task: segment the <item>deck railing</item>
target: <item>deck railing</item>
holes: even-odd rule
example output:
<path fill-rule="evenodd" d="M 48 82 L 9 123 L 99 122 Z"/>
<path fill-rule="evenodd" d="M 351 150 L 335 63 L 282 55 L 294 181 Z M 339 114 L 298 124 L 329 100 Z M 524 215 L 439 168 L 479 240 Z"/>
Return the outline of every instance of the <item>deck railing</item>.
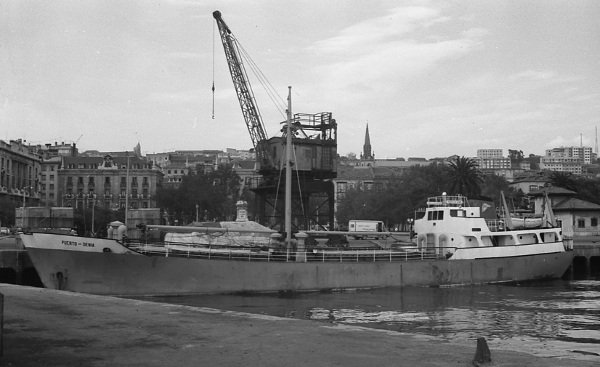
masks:
<path fill-rule="evenodd" d="M 245 247 L 233 247 L 209 245 L 204 246 L 200 245 L 176 244 L 172 243 L 160 244 L 129 243 L 128 248 L 145 255 L 154 256 L 197 258 L 220 260 L 296 262 L 393 262 L 423 260 L 432 260 L 447 259 L 447 253 L 455 250 L 455 248 L 391 249 L 363 248 L 313 248 L 303 251 L 287 250 L 283 248 L 270 248 L 265 246 Z"/>

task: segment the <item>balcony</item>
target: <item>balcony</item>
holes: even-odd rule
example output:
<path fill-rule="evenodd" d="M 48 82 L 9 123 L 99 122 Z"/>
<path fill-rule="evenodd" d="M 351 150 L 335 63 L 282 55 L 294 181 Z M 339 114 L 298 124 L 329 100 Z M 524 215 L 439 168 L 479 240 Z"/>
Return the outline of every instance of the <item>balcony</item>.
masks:
<path fill-rule="evenodd" d="M 113 195 L 111 194 L 103 194 L 103 196 L 105 199 L 109 199 L 112 198 Z"/>

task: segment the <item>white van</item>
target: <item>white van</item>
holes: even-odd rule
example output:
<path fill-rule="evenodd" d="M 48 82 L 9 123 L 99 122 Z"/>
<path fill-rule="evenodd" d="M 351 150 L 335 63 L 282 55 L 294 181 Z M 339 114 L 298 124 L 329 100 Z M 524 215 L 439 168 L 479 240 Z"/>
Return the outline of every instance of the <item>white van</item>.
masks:
<path fill-rule="evenodd" d="M 382 221 L 364 220 L 350 220 L 348 227 L 348 232 L 358 232 L 355 234 L 348 233 L 356 239 L 366 239 L 370 237 L 377 239 L 385 238 L 390 235 L 387 229 Z M 368 232 L 377 232 L 372 234 Z"/>

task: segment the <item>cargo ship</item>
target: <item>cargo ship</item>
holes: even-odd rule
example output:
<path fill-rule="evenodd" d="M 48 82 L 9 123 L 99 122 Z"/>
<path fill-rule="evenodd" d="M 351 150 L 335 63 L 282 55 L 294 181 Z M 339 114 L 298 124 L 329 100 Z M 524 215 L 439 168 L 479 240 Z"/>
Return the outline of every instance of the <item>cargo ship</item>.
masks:
<path fill-rule="evenodd" d="M 329 291 L 368 288 L 415 286 L 441 286 L 488 283 L 517 282 L 561 277 L 572 263 L 573 251 L 563 239 L 562 232 L 549 216 L 539 228 L 512 229 L 507 221 L 485 219 L 481 207 L 470 203 L 465 197 L 440 195 L 428 199 L 426 208 L 415 220 L 416 242 L 385 248 L 329 247 L 309 244 L 306 233 L 296 233 L 294 243 L 288 244 L 274 231 L 250 221 L 221 222 L 211 227 L 195 227 L 147 226 L 147 234 L 155 231 L 167 233 L 162 240 L 150 240 L 151 234 L 146 239 L 130 240 L 123 235 L 127 229 L 118 221 L 109 228 L 109 239 L 45 233 L 22 233 L 21 238 L 45 287 L 83 293 L 106 295 L 137 296 L 256 292 L 286 292 Z"/>

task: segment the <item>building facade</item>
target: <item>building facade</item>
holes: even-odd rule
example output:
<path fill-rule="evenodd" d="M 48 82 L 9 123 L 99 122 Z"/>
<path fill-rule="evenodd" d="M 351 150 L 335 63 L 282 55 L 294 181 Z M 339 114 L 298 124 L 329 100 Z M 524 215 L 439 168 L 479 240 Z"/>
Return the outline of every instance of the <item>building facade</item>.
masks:
<path fill-rule="evenodd" d="M 58 172 L 58 191 L 55 200 L 60 206 L 80 208 L 96 206 L 115 210 L 127 208 L 133 209 L 156 208 L 156 192 L 158 187 L 162 185 L 163 175 L 161 171 L 153 168 L 153 163 L 138 157 L 113 157 L 109 155 L 103 157 L 63 157 L 63 166 Z"/>
<path fill-rule="evenodd" d="M 477 158 L 484 159 L 493 159 L 504 158 L 503 153 L 503 149 L 478 149 L 477 152 Z"/>
<path fill-rule="evenodd" d="M 582 166 L 583 161 L 582 158 L 576 157 L 552 156 L 545 156 L 541 157 L 539 166 L 541 170 L 546 170 L 562 172 L 569 172 L 577 175 L 581 175 L 583 171 Z"/>
<path fill-rule="evenodd" d="M 580 158 L 582 164 L 591 164 L 596 158 L 591 147 L 584 147 L 582 146 L 578 147 L 572 146 L 570 147 L 562 147 L 550 149 L 546 150 L 545 157 L 552 157 L 556 158 L 560 157 L 567 158 Z"/>
<path fill-rule="evenodd" d="M 23 206 L 28 205 L 38 205 L 40 197 L 40 175 L 42 158 L 38 153 L 36 149 L 24 144 L 23 140 L 12 140 L 8 143 L 0 139 L 0 197 L 5 197 L 14 201 L 23 202 Z"/>

